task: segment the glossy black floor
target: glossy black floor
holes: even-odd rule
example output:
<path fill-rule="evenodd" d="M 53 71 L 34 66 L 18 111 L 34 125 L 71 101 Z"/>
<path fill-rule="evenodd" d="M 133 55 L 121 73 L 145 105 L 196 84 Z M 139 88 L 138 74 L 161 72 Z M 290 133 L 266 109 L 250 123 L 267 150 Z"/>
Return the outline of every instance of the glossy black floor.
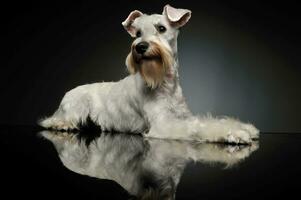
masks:
<path fill-rule="evenodd" d="M 135 199 L 139 198 L 152 199 L 211 199 L 268 199 L 281 196 L 289 198 L 295 195 L 299 196 L 300 186 L 300 156 L 301 134 L 261 134 L 260 141 L 249 146 L 238 146 L 211 144 L 195 144 L 177 141 L 147 140 L 141 137 L 122 134 L 99 134 L 94 131 L 77 134 L 63 133 L 56 133 L 48 131 L 41 131 L 38 127 L 15 126 L 0 126 L 1 138 L 1 196 L 7 199 L 21 198 L 42 199 L 46 197 L 56 199 Z"/>

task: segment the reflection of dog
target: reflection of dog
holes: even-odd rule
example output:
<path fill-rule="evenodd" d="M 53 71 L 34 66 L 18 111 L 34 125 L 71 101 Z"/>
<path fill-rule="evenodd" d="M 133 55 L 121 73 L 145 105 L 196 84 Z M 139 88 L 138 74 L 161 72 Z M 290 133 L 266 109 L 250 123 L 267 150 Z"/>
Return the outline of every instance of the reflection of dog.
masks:
<path fill-rule="evenodd" d="M 41 135 L 51 141 L 55 146 L 59 154 L 60 159 L 67 168 L 77 173 L 103 179 L 113 180 L 118 183 L 132 195 L 141 197 L 137 199 L 173 199 L 184 168 L 191 161 L 207 163 L 221 163 L 227 166 L 231 166 L 245 159 L 254 151 L 258 148 L 258 144 L 252 141 L 252 145 L 243 145 L 237 146 L 206 143 L 193 143 L 188 141 L 145 139 L 139 136 L 124 134 L 107 134 L 103 133 L 98 137 L 88 143 L 85 139 L 73 134 L 62 132 L 57 133 L 49 131 L 42 131 Z"/>
<path fill-rule="evenodd" d="M 121 132 L 141 132 L 150 137 L 180 139 L 214 141 L 224 141 L 236 143 L 250 143 L 252 139 L 258 137 L 258 131 L 252 124 L 245 124 L 233 119 L 227 118 L 220 119 L 209 117 L 200 118 L 192 115 L 185 102 L 179 82 L 178 68 L 177 39 L 179 28 L 185 25 L 191 17 L 191 11 L 184 9 L 178 9 L 165 5 L 162 16 L 158 14 L 148 15 L 144 14 L 136 10 L 130 13 L 127 19 L 122 23 L 124 27 L 131 36 L 135 38 L 128 56 L 126 62 L 130 75 L 118 82 L 98 83 L 80 86 L 68 92 L 63 99 L 57 111 L 50 117 L 41 121 L 40 124 L 44 127 L 48 128 L 65 130 L 78 128 L 78 124 L 84 124 L 88 117 L 97 124 L 101 126 L 102 130 L 115 130 Z"/>

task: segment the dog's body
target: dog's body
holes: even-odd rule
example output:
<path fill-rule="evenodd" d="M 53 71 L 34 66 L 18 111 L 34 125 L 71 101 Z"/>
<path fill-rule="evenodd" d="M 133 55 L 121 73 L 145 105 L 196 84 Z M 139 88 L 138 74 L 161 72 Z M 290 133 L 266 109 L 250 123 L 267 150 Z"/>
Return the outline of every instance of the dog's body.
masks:
<path fill-rule="evenodd" d="M 117 82 L 111 82 L 97 83 L 80 86 L 68 92 L 63 99 L 59 109 L 55 114 L 56 118 L 50 118 L 51 123 L 58 126 L 50 126 L 57 129 L 70 129 L 77 128 L 80 123 L 85 123 L 88 116 L 97 124 L 100 125 L 103 130 L 140 133 L 146 130 L 150 125 L 150 120 L 153 121 L 151 116 L 165 115 L 166 119 L 172 114 L 182 118 L 187 117 L 190 113 L 186 105 L 179 87 L 176 89 L 169 89 L 177 91 L 170 91 L 167 93 L 168 89 L 161 89 L 165 92 L 152 91 L 145 87 L 145 83 L 138 74 L 131 75 Z M 63 122 L 62 120 L 59 116 L 62 116 L 69 121 Z M 179 98 L 174 98 L 176 92 L 178 97 Z M 55 120 L 60 120 L 56 122 Z"/>
<path fill-rule="evenodd" d="M 68 92 L 63 99 L 58 110 L 50 118 L 44 119 L 40 124 L 44 127 L 62 130 L 77 129 L 79 124 L 85 123 L 88 117 L 104 130 L 124 132 L 144 133 L 145 136 L 163 138 L 214 141 L 224 141 L 238 143 L 250 143 L 253 138 L 258 138 L 258 131 L 252 124 L 245 124 L 233 119 L 227 118 L 219 119 L 208 116 L 203 118 L 193 116 L 186 105 L 179 82 L 177 51 L 177 38 L 179 31 L 178 29 L 187 23 L 191 16 L 191 11 L 184 9 L 176 9 L 168 5 L 164 7 L 163 15 L 146 15 L 137 10 L 133 11 L 123 23 L 123 25 L 130 35 L 136 38 L 133 43 L 131 50 L 126 60 L 126 64 L 131 74 L 118 82 L 98 83 L 80 86 Z"/>

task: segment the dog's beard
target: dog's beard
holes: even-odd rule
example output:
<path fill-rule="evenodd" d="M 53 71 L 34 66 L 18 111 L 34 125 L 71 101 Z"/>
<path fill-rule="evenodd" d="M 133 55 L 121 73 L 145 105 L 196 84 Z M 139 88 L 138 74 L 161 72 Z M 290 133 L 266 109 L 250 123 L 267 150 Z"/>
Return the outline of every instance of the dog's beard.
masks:
<path fill-rule="evenodd" d="M 149 88 L 153 89 L 157 88 L 162 85 L 165 79 L 166 75 L 171 75 L 171 68 L 173 61 L 170 51 L 154 42 L 150 42 L 150 48 L 145 55 L 136 54 L 132 46 L 132 50 L 127 57 L 126 64 L 129 71 L 132 74 L 139 72 Z"/>

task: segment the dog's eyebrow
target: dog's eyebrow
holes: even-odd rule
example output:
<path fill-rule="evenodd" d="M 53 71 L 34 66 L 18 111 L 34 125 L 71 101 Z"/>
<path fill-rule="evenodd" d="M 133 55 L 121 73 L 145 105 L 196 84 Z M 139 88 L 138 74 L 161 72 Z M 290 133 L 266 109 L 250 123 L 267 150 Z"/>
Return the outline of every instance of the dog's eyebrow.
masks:
<path fill-rule="evenodd" d="M 165 25 L 159 22 L 154 24 L 155 27 L 160 26 L 165 26 Z"/>

